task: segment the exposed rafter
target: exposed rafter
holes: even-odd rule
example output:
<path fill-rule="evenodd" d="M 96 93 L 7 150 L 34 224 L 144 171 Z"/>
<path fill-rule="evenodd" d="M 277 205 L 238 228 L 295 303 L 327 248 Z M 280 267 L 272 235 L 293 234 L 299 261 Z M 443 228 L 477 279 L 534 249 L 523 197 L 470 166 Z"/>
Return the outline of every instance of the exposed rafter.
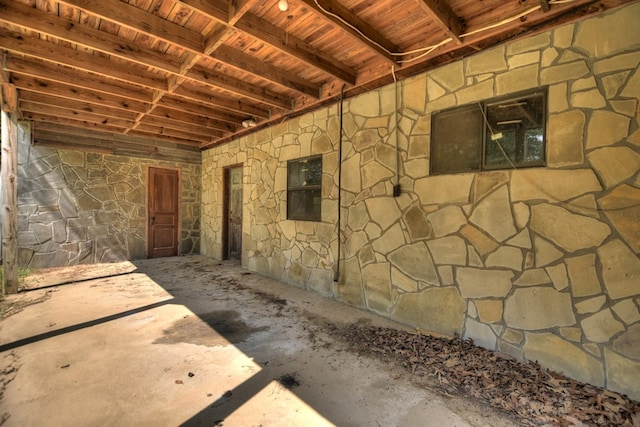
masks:
<path fill-rule="evenodd" d="M 445 32 L 447 36 L 455 40 L 458 44 L 462 43 L 460 36 L 463 32 L 463 25 L 461 19 L 454 12 L 446 0 L 416 0 L 419 5 L 428 16 L 433 19 L 433 22 Z"/>

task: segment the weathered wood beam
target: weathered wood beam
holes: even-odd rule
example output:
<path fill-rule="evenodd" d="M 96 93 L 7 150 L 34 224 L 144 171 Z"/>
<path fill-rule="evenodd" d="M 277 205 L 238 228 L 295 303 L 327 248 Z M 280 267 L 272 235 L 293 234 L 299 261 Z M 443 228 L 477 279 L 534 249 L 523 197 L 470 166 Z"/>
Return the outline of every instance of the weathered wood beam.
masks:
<path fill-rule="evenodd" d="M 2 187 L 1 191 L 2 199 L 0 218 L 2 222 L 2 258 L 3 262 L 2 287 L 3 294 L 18 293 L 18 225 L 17 214 L 18 210 L 17 203 L 17 162 L 18 140 L 18 125 L 15 115 L 3 109 L 0 111 L 1 143 L 0 148 L 2 152 L 0 170 Z"/>
<path fill-rule="evenodd" d="M 138 46 L 135 42 L 129 42 L 115 35 L 84 25 L 79 24 L 56 15 L 39 10 L 20 3 L 7 0 L 0 0 L 0 21 L 34 31 L 39 32 L 43 35 L 50 36 L 88 48 L 96 50 L 122 59 L 161 70 L 171 73 L 177 73 L 180 69 L 180 63 L 178 59 L 170 57 L 164 53 Z"/>
<path fill-rule="evenodd" d="M 400 48 L 384 37 L 376 30 L 363 20 L 335 0 L 318 0 L 318 5 L 315 0 L 299 0 L 320 16 L 330 21 L 336 26 L 370 49 L 393 65 L 397 65 L 397 60 L 393 53 L 400 53 Z M 326 13 L 325 10 L 342 18 L 340 19 Z M 346 24 L 345 21 L 357 28 L 357 30 Z"/>
<path fill-rule="evenodd" d="M 244 16 L 245 16 L 250 9 L 259 1 L 257 0 L 231 0 L 229 2 L 228 23 L 233 26 Z"/>
<path fill-rule="evenodd" d="M 55 116 L 62 118 L 74 120 L 80 120 L 89 123 L 93 123 L 112 126 L 122 128 L 126 128 L 132 124 L 133 120 L 127 119 L 107 117 L 97 113 L 87 112 L 62 108 L 58 108 L 53 111 L 51 107 L 43 104 L 36 103 L 29 101 L 20 101 L 20 107 L 25 118 L 29 118 L 32 113 L 47 115 L 55 114 Z"/>
<path fill-rule="evenodd" d="M 172 142 L 179 144 L 192 146 L 199 147 L 203 144 L 199 144 L 195 141 L 190 139 L 186 139 L 175 136 L 160 134 L 152 130 L 142 129 L 132 129 L 127 135 L 148 137 L 158 139 L 165 141 Z M 213 138 L 209 138 L 210 142 Z"/>
<path fill-rule="evenodd" d="M 74 49 L 39 38 L 27 36 L 23 34 L 0 29 L 0 46 L 9 51 L 41 59 L 97 74 L 102 76 L 136 84 L 150 89 L 167 90 L 167 80 L 150 73 L 135 64 L 130 63 L 119 65 L 114 61 L 104 57 L 87 53 L 81 50 Z"/>
<path fill-rule="evenodd" d="M 162 114 L 156 115 L 156 110 L 151 114 L 145 115 L 140 121 L 140 125 L 149 125 L 171 129 L 179 131 L 184 131 L 186 128 L 191 133 L 202 136 L 213 137 L 221 137 L 226 133 L 221 130 L 202 126 L 195 123 L 188 123 L 184 121 L 169 118 Z"/>
<path fill-rule="evenodd" d="M 43 105 L 55 109 L 64 109 L 99 114 L 108 117 L 129 120 L 133 120 L 137 117 L 137 112 L 121 109 L 89 103 L 35 92 L 27 91 L 23 91 L 20 97 L 20 102 L 29 102 Z"/>
<path fill-rule="evenodd" d="M 546 13 L 547 12 L 550 10 L 550 6 L 549 5 L 548 0 L 539 0 L 539 1 L 542 11 Z"/>
<path fill-rule="evenodd" d="M 166 113 L 168 113 L 161 108 L 167 108 L 173 110 L 173 115 L 177 116 L 181 114 L 187 114 L 190 116 L 196 116 L 210 119 L 221 113 L 219 111 L 209 106 L 199 105 L 188 103 L 173 97 L 164 97 L 158 104 L 157 108 Z M 248 116 L 237 117 L 235 121 L 231 122 L 225 119 L 224 121 L 230 124 L 235 124 L 236 129 L 241 121 Z"/>
<path fill-rule="evenodd" d="M 117 96 L 128 99 L 144 102 L 151 102 L 153 93 L 150 90 L 115 80 L 91 74 L 71 68 L 51 63 L 9 55 L 6 60 L 6 69 L 14 73 L 27 75 L 87 89 L 98 92 Z"/>
<path fill-rule="evenodd" d="M 81 140 L 88 139 L 95 139 L 126 144 L 137 144 L 155 147 L 173 148 L 194 151 L 200 151 L 192 145 L 194 144 L 184 145 L 163 141 L 160 139 L 136 136 L 128 135 L 124 135 L 120 133 L 109 133 L 86 129 L 79 127 L 70 127 L 56 124 L 42 123 L 37 123 L 35 127 L 35 135 L 37 136 L 43 132 L 47 132 L 51 134 L 58 134 L 66 137 L 73 136 Z"/>
<path fill-rule="evenodd" d="M 204 43 L 203 37 L 199 34 L 172 22 L 164 19 L 157 15 L 146 11 L 125 2 L 115 2 L 91 0 L 59 0 L 59 2 L 82 10 L 88 13 L 141 33 L 181 47 L 195 53 L 203 53 Z"/>
<path fill-rule="evenodd" d="M 229 10 L 228 4 L 226 1 L 214 0 L 181 0 L 176 2 L 188 6 L 195 11 L 204 15 L 211 19 L 224 23 L 228 22 Z"/>
<path fill-rule="evenodd" d="M 16 87 L 22 91 L 29 91 L 57 96 L 72 100 L 76 100 L 94 104 L 133 111 L 140 113 L 145 112 L 149 109 L 150 104 L 145 102 L 137 101 L 97 92 L 49 80 L 14 74 L 12 79 Z"/>
<path fill-rule="evenodd" d="M 187 140 L 196 142 L 207 142 L 212 140 L 212 136 L 201 135 L 182 130 L 178 130 L 164 126 L 155 125 L 147 123 L 140 122 L 135 130 L 140 133 L 145 133 L 159 136 L 163 136 Z"/>
<path fill-rule="evenodd" d="M 11 83 L 6 82 L 2 82 L 0 85 L 0 109 L 5 112 L 14 114 L 18 118 L 20 114 L 19 105 L 19 99 L 17 90 L 15 85 Z"/>
<path fill-rule="evenodd" d="M 463 32 L 463 26 L 462 22 L 452 9 L 446 0 L 416 0 L 418 4 L 421 8 L 433 21 L 440 28 L 451 38 L 458 44 L 462 43 L 460 36 Z"/>
<path fill-rule="evenodd" d="M 294 74 L 283 70 L 265 62 L 235 50 L 225 45 L 223 45 L 210 55 L 211 57 L 223 63 L 262 79 L 307 96 L 318 98 L 320 97 L 320 87 L 312 84 Z"/>
<path fill-rule="evenodd" d="M 123 127 L 118 127 L 107 124 L 84 121 L 77 119 L 71 119 L 49 114 L 35 113 L 29 113 L 24 115 L 25 117 L 35 122 L 39 122 L 53 124 L 70 127 L 75 127 L 97 131 L 116 133 L 122 133 L 124 129 Z"/>
<path fill-rule="evenodd" d="M 247 14 L 236 23 L 236 27 L 244 32 L 290 56 L 318 70 L 336 78 L 348 84 L 355 85 L 357 72 L 341 64 L 335 59 L 292 35 L 288 35 L 285 31 L 254 15 Z"/>
<path fill-rule="evenodd" d="M 255 106 L 239 100 L 230 99 L 219 93 L 215 93 L 209 89 L 211 87 L 195 87 L 192 85 L 187 85 L 183 84 L 172 93 L 174 96 L 211 107 L 220 109 L 219 113 L 230 118 L 240 116 L 245 117 L 250 116 L 255 117 L 266 118 L 270 117 L 270 111 L 265 108 L 259 108 Z"/>
<path fill-rule="evenodd" d="M 187 77 L 197 82 L 212 86 L 243 97 L 257 101 L 261 103 L 285 110 L 291 109 L 291 98 L 268 89 L 255 86 L 239 79 L 221 74 L 201 66 L 195 66 L 187 73 Z"/>
<path fill-rule="evenodd" d="M 169 105 L 176 104 L 169 99 L 161 105 L 158 105 L 151 115 L 174 121 L 181 123 L 183 128 L 189 128 L 192 126 L 201 127 L 210 131 L 216 130 L 223 132 L 232 132 L 236 131 L 242 119 L 238 118 L 233 122 L 224 121 L 212 118 L 210 114 L 202 115 L 184 112 L 183 110 L 176 110 L 164 105 Z"/>

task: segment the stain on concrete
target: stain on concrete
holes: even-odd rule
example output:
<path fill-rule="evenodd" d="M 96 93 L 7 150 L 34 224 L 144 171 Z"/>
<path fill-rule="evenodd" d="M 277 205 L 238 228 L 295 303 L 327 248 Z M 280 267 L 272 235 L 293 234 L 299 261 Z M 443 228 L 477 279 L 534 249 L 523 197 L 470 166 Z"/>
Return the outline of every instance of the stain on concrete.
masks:
<path fill-rule="evenodd" d="M 257 327 L 251 326 L 244 322 L 237 311 L 229 310 L 221 310 L 204 313 L 186 317 L 177 321 L 169 328 L 163 331 L 164 335 L 154 341 L 154 344 L 168 344 L 187 343 L 209 347 L 224 346 L 245 341 L 254 334 L 261 331 L 268 330 L 268 326 Z"/>

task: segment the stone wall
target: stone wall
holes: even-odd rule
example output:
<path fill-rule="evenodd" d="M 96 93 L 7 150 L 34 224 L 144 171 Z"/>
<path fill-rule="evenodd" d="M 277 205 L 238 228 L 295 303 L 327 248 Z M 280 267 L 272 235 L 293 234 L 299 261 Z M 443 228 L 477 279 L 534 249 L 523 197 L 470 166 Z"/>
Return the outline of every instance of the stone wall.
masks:
<path fill-rule="evenodd" d="M 145 258 L 147 247 L 146 213 L 147 197 L 147 173 L 149 165 L 181 170 L 181 254 L 200 253 L 201 165 L 196 164 L 69 150 L 61 150 L 21 144 L 19 148 L 18 167 L 18 224 L 19 266 L 35 268 L 120 261 Z"/>
<path fill-rule="evenodd" d="M 634 29 L 640 16 L 640 3 L 491 49 L 402 82 L 399 89 L 398 163 L 396 158 L 394 85 L 345 101 L 341 223 L 338 227 L 338 119 L 335 105 L 203 153 L 203 253 L 220 258 L 222 251 L 222 176 L 225 165 L 244 164 L 244 238 L 243 265 L 252 270 L 376 312 L 425 330 L 473 339 L 479 345 L 530 360 L 588 382 L 640 398 L 640 178 L 640 70 L 640 33 Z M 429 176 L 430 120 L 434 111 L 544 86 L 548 88 L 547 166 L 543 168 Z M 286 221 L 286 160 L 323 153 L 323 222 Z M 339 282 L 333 282 L 338 254 L 338 228 L 342 242 Z M 392 197 L 397 163 L 402 196 Z"/>

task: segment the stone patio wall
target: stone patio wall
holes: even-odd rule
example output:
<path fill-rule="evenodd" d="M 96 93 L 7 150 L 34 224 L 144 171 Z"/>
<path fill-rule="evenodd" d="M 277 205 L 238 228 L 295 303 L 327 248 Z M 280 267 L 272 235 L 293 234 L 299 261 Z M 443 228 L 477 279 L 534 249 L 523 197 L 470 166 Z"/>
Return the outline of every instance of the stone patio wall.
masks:
<path fill-rule="evenodd" d="M 19 148 L 18 167 L 18 226 L 19 266 L 35 268 L 110 262 L 145 258 L 147 247 L 146 212 L 147 200 L 147 173 L 149 165 L 178 169 L 181 173 L 181 254 L 200 253 L 201 165 L 196 164 L 69 150 L 61 150 L 21 144 Z"/>
<path fill-rule="evenodd" d="M 222 176 L 225 165 L 244 164 L 244 237 L 243 265 L 249 269 L 392 318 L 424 330 L 473 339 L 477 344 L 526 360 L 537 360 L 544 366 L 581 380 L 640 398 L 640 109 L 640 32 L 635 30 L 640 14 L 639 3 L 500 46 L 401 82 L 399 100 L 398 162 L 396 157 L 394 85 L 388 86 L 345 101 L 341 223 L 338 227 L 338 108 L 334 105 L 203 153 L 203 254 L 222 257 Z M 547 166 L 540 168 L 429 176 L 431 112 L 537 87 L 548 87 Z M 322 223 L 286 220 L 286 160 L 322 153 L 323 157 Z M 342 243 L 339 282 L 333 281 L 338 253 L 338 228 Z M 392 197 L 398 163 L 401 197 Z"/>

